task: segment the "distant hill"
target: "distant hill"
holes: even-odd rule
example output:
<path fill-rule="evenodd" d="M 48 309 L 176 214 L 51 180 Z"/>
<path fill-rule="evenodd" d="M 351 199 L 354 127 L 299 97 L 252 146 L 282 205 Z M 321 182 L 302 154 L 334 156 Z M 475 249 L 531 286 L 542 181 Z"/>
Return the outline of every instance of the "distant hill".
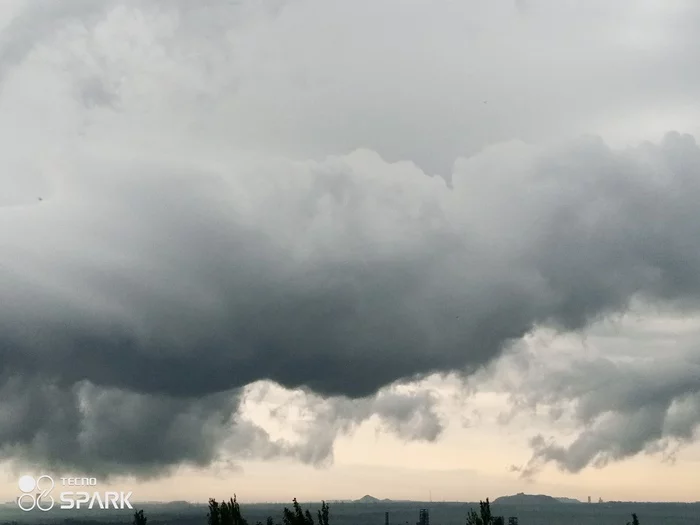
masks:
<path fill-rule="evenodd" d="M 379 498 L 374 497 L 370 495 L 366 495 L 354 501 L 356 503 L 370 503 L 389 502 L 393 500 L 387 499 L 380 500 Z"/>
<path fill-rule="evenodd" d="M 558 497 L 557 500 L 563 503 L 581 503 L 583 502 L 577 499 L 562 497 Z"/>
<path fill-rule="evenodd" d="M 503 496 L 495 499 L 492 503 L 495 505 L 558 505 L 562 503 L 559 499 L 546 495 L 530 495 L 522 493 L 515 494 L 517 495 Z"/>

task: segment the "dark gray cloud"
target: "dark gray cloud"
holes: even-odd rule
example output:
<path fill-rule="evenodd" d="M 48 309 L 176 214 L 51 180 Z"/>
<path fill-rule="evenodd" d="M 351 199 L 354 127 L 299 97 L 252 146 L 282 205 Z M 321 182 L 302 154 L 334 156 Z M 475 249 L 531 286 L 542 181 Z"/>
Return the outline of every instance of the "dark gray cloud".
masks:
<path fill-rule="evenodd" d="M 453 190 L 409 167 L 389 166 L 369 152 L 307 166 L 259 165 L 232 167 L 236 175 L 207 175 L 181 168 L 142 164 L 75 167 L 106 172 L 94 180 L 82 179 L 66 192 L 70 199 L 50 227 L 42 216 L 28 216 L 21 229 L 4 230 L 2 290 L 10 305 L 0 320 L 5 343 L 1 349 L 5 373 L 47 373 L 69 384 L 86 379 L 105 386 L 176 396 L 198 396 L 236 388 L 266 378 L 291 388 L 306 386 L 321 394 L 363 397 L 394 381 L 486 363 L 500 352 L 504 342 L 521 337 L 537 324 L 550 323 L 568 330 L 583 328 L 591 319 L 624 309 L 635 293 L 666 300 L 696 300 L 700 284 L 696 243 L 700 239 L 693 198 L 700 195 L 697 173 L 700 151 L 690 136 L 669 135 L 660 146 L 647 145 L 630 152 L 613 152 L 598 140 L 586 140 L 560 151 L 533 158 L 531 165 L 508 171 L 494 162 L 497 151 L 458 166 Z M 488 168 L 502 170 L 473 185 L 470 176 Z"/>
<path fill-rule="evenodd" d="M 0 369 L 9 409 L 1 413 L 10 426 L 0 443 L 3 455 L 107 472 L 159 472 L 182 461 L 206 465 L 233 439 L 241 456 L 291 455 L 318 464 L 331 457 L 334 436 L 375 413 L 400 437 L 433 440 L 442 427 L 429 396 L 374 395 L 384 386 L 440 372 L 468 373 L 500 356 L 504 346 L 542 325 L 577 331 L 600 317 L 624 311 L 633 298 L 695 308 L 700 294 L 700 223 L 696 204 L 700 198 L 700 151 L 692 136 L 670 133 L 659 143 L 619 151 L 592 137 L 545 148 L 507 142 L 455 163 L 449 186 L 409 162 L 390 163 L 369 149 L 302 162 L 312 152 L 346 151 L 365 144 L 387 155 L 436 166 L 497 139 L 550 136 L 594 107 L 601 108 L 632 84 L 642 90 L 631 106 L 667 94 L 686 95 L 687 86 L 641 82 L 665 54 L 637 60 L 603 87 L 584 87 L 575 95 L 567 81 L 517 84 L 523 70 L 548 72 L 571 61 L 546 44 L 566 37 L 551 26 L 540 41 L 541 17 L 519 35 L 551 51 L 545 70 L 534 53 L 511 57 L 518 46 L 493 43 L 494 61 L 512 77 L 495 76 L 493 64 L 474 62 L 474 70 L 487 79 L 472 86 L 466 74 L 442 83 L 446 72 L 461 72 L 465 57 L 453 49 L 489 49 L 488 24 L 508 29 L 513 10 L 463 8 L 474 48 L 464 45 L 447 4 L 416 5 L 397 26 L 416 37 L 402 59 L 386 46 L 385 28 L 370 24 L 391 7 L 387 2 L 360 2 L 343 14 L 349 25 L 365 23 L 368 47 L 350 48 L 330 9 L 312 3 L 250 9 L 238 25 L 227 3 L 211 2 L 199 9 L 133 2 L 83 16 L 84 2 L 67 2 L 58 13 L 28 11 L 10 24 L 0 56 L 5 80 L 1 112 L 18 125 L 0 130 L 9 145 L 0 179 L 16 193 L 0 211 Z M 238 389 L 261 379 L 340 398 L 314 412 L 321 438 L 297 445 L 271 440 L 260 427 L 236 419 Z M 608 31 L 599 38 L 611 51 L 570 78 L 603 77 L 630 57 Z M 420 52 L 429 40 L 446 52 L 444 62 Z M 304 25 L 311 5 L 328 24 Z M 31 188 L 11 183 L 25 172 L 33 177 Z M 124 416 L 111 416 L 110 406 L 135 407 Z M 332 53 L 308 36 L 329 37 Z M 116 459 L 112 446 L 117 442 L 131 445 Z M 534 130 L 533 106 L 547 122 Z M 672 44 L 688 43 L 690 33 L 681 31 Z M 449 142 L 467 136 L 467 145 Z"/>
<path fill-rule="evenodd" d="M 115 474 L 136 474 L 142 476 L 165 474 L 169 467 L 185 462 L 194 465 L 206 466 L 218 458 L 222 442 L 235 436 L 244 450 L 263 445 L 265 441 L 258 436 L 250 436 L 246 425 L 235 425 L 233 420 L 239 398 L 228 393 L 187 400 L 140 394 L 132 392 L 98 388 L 87 382 L 78 382 L 70 386 L 61 386 L 40 375 L 22 375 L 3 379 L 0 391 L 3 401 L 1 412 L 0 455 L 43 469 L 75 468 L 102 478 Z"/>

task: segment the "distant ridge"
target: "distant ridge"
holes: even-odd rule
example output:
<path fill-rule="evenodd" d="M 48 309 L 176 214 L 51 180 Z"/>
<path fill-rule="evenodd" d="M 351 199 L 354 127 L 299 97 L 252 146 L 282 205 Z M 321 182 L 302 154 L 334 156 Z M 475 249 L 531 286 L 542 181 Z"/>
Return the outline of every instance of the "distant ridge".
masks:
<path fill-rule="evenodd" d="M 381 500 L 377 498 L 370 495 L 366 495 L 354 501 L 357 503 L 378 503 L 382 501 L 391 501 L 386 499 L 385 500 Z"/>
<path fill-rule="evenodd" d="M 559 499 L 546 495 L 530 495 L 522 493 L 515 494 L 517 495 L 503 496 L 496 499 L 491 503 L 501 505 L 558 505 L 563 503 Z"/>
<path fill-rule="evenodd" d="M 557 497 L 559 498 L 554 498 L 563 503 L 583 503 L 583 502 L 577 499 L 571 498 L 561 497 Z"/>

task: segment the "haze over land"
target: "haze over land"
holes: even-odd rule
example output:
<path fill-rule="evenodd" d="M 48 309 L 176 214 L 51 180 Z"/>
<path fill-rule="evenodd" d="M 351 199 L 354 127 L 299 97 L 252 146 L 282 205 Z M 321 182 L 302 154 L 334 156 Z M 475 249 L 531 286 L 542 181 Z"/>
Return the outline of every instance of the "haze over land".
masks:
<path fill-rule="evenodd" d="M 54 2 L 8 0 L 0 4 L 0 454 L 0 499 L 16 498 L 18 473 L 95 476 L 100 486 L 133 491 L 136 499 L 202 501 L 236 492 L 244 502 L 351 499 L 367 493 L 395 500 L 471 500 L 521 492 L 581 499 L 695 501 L 700 480 L 700 317 L 700 123 L 700 3 L 681 0 L 551 1 L 345 0 L 65 0 Z"/>
<path fill-rule="evenodd" d="M 695 522 L 700 511 L 700 504 L 640 503 L 584 504 L 580 503 L 531 503 L 499 504 L 494 502 L 491 507 L 496 516 L 518 517 L 520 523 L 531 525 L 562 525 L 573 522 L 585 525 L 615 525 L 625 522 L 634 511 L 640 518 L 640 523 L 662 523 L 666 525 L 685 525 Z M 479 507 L 478 502 L 467 503 L 449 502 L 390 502 L 382 501 L 366 503 L 349 501 L 331 503 L 330 508 L 331 523 L 339 525 L 382 525 L 385 519 L 385 512 L 389 512 L 390 524 L 415 523 L 420 509 L 429 508 L 430 522 L 442 525 L 464 525 L 466 512 L 471 508 Z M 169 504 L 144 503 L 137 506 L 145 509 L 149 523 L 166 523 L 176 525 L 193 525 L 204 522 L 203 517 L 208 510 L 206 504 L 189 504 L 173 502 Z M 132 511 L 82 511 L 61 511 L 48 513 L 42 522 L 66 525 L 115 525 L 119 523 L 128 523 L 132 517 Z M 242 515 L 250 523 L 265 522 L 268 516 L 281 516 L 284 506 L 289 507 L 290 503 L 245 504 L 240 506 Z M 0 523 L 32 523 L 32 513 L 23 513 L 14 505 L 6 508 L 0 507 Z M 304 502 L 301 507 L 314 511 L 321 506 L 321 502 Z"/>

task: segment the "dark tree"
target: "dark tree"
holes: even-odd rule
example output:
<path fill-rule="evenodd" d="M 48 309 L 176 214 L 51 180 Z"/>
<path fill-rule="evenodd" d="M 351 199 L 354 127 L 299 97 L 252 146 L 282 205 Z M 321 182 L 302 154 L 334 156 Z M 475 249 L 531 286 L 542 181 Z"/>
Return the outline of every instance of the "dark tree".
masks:
<path fill-rule="evenodd" d="M 329 525 L 329 507 L 324 500 L 322 504 L 321 510 L 318 511 L 318 525 Z"/>
<path fill-rule="evenodd" d="M 208 503 L 209 507 L 209 511 L 207 515 L 207 519 L 208 525 L 221 525 L 220 516 L 220 510 L 218 502 L 214 499 L 210 498 Z"/>
<path fill-rule="evenodd" d="M 295 497 L 293 500 L 293 508 L 291 511 L 289 508 L 285 507 L 283 511 L 283 525 L 314 525 L 314 521 L 311 514 L 307 509 L 305 513 Z"/>
<path fill-rule="evenodd" d="M 474 509 L 470 509 L 470 510 L 467 516 L 466 525 L 493 525 L 493 518 L 491 514 L 490 503 L 488 498 L 484 501 L 479 501 L 480 508 L 480 512 L 478 515 Z"/>
<path fill-rule="evenodd" d="M 207 516 L 209 525 L 247 525 L 247 521 L 242 517 L 239 504 L 234 493 L 234 497 L 227 502 L 225 501 L 220 504 L 213 498 L 209 498 L 209 512 Z"/>
<path fill-rule="evenodd" d="M 266 523 L 266 525 L 275 525 L 274 522 L 273 518 L 270 516 L 268 516 Z"/>
<path fill-rule="evenodd" d="M 627 522 L 627 525 L 639 525 L 639 521 L 637 516 L 634 512 L 632 515 L 632 522 Z"/>
<path fill-rule="evenodd" d="M 144 514 L 144 510 L 140 510 L 136 512 L 135 511 L 133 521 L 133 525 L 146 525 L 147 521 L 147 519 Z"/>
<path fill-rule="evenodd" d="M 490 507 L 490 503 L 487 497 L 485 502 L 480 502 L 480 512 L 482 523 L 485 525 L 491 525 L 492 521 L 492 516 Z"/>
<path fill-rule="evenodd" d="M 466 525 L 483 525 L 481 521 L 481 519 L 474 509 L 473 508 L 469 510 L 466 521 Z"/>

